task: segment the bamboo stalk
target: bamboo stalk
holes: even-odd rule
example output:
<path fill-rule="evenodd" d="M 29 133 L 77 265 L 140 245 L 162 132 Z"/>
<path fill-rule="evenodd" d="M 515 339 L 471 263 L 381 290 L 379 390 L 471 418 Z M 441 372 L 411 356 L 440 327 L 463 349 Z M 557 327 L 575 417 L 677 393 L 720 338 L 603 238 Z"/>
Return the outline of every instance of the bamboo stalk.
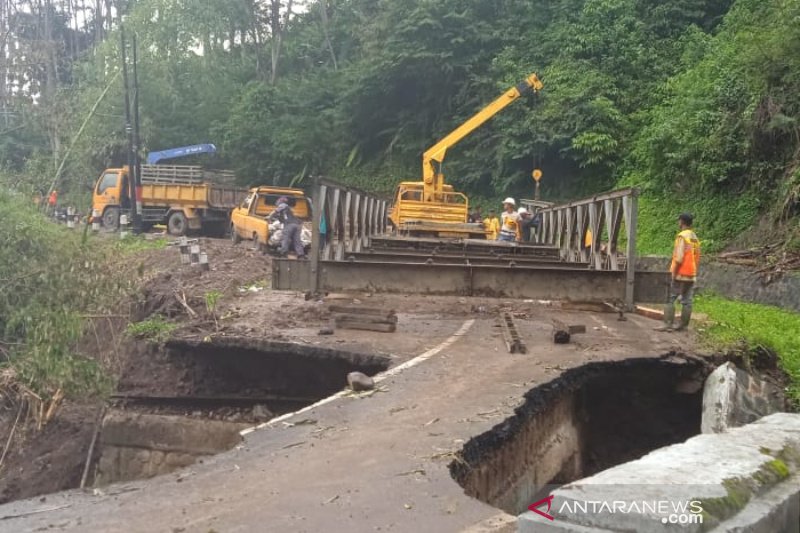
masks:
<path fill-rule="evenodd" d="M 3 463 L 6 456 L 12 440 L 22 412 L 24 404 L 24 402 L 20 404 L 16 418 L 2 453 L 0 457 L 0 470 L 2 470 Z"/>
<path fill-rule="evenodd" d="M 115 83 L 120 73 L 117 71 L 107 85 L 93 106 L 81 125 L 79 129 L 73 138 L 71 143 L 64 155 L 57 169 L 52 183 L 45 197 L 46 199 L 55 190 L 67 160 L 81 135 L 91 119 L 95 114 L 100 104 L 103 100 L 113 84 Z"/>

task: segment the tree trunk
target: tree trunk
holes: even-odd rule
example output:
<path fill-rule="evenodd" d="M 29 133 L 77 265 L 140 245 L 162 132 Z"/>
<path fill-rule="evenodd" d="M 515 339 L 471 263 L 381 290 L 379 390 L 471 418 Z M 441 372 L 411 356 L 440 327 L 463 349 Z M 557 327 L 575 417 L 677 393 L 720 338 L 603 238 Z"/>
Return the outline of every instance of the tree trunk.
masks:
<path fill-rule="evenodd" d="M 332 62 L 335 71 L 338 71 L 337 58 L 329 34 L 329 24 L 327 0 L 319 0 L 319 3 L 321 15 L 322 27 L 326 45 L 331 56 Z"/>
<path fill-rule="evenodd" d="M 292 11 L 293 0 L 288 0 L 283 18 L 281 16 L 281 0 L 271 0 L 271 15 L 270 19 L 272 32 L 271 39 L 271 69 L 270 82 L 272 85 L 276 81 L 281 49 L 283 33 L 288 24 Z"/>

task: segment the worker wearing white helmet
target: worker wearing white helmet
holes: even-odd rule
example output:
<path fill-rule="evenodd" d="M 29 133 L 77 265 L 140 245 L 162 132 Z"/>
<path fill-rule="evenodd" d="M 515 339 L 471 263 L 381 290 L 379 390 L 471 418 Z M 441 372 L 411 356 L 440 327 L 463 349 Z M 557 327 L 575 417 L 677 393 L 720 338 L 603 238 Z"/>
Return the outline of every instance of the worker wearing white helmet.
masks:
<path fill-rule="evenodd" d="M 501 216 L 501 227 L 498 239 L 499 241 L 514 242 L 519 240 L 519 234 L 520 230 L 519 225 L 520 217 L 515 209 L 516 205 L 514 198 L 508 197 L 503 202 L 504 210 Z"/>

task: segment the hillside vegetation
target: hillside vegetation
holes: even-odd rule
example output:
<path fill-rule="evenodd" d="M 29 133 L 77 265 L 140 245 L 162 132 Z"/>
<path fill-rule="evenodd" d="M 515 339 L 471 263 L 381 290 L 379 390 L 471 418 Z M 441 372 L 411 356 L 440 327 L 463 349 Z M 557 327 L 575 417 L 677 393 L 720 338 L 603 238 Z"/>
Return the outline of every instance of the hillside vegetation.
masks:
<path fill-rule="evenodd" d="M 87 313 L 106 314 L 119 311 L 119 306 L 128 308 L 119 300 L 129 285 L 113 266 L 124 247 L 118 243 L 83 242 L 81 235 L 53 223 L 30 207 L 28 201 L 0 189 L 0 397 L 22 396 L 39 403 L 62 397 L 82 398 L 101 395 L 110 390 L 111 380 L 97 360 L 80 352 L 79 341 L 85 330 Z"/>
<path fill-rule="evenodd" d="M 800 191 L 800 3 L 790 0 L 338 0 L 266 2 L 244 0 L 139 0 L 105 3 L 116 7 L 108 12 L 66 13 L 58 2 L 40 4 L 57 13 L 55 27 L 42 30 L 40 11 L 21 15 L 10 36 L 24 46 L 51 41 L 53 54 L 28 54 L 36 67 L 22 73 L 36 82 L 2 93 L 16 112 L 1 127 L 0 160 L 6 180 L 25 192 L 49 187 L 58 165 L 73 147 L 58 183 L 75 199 L 88 199 L 88 186 L 104 166 L 122 163 L 125 141 L 119 69 L 119 16 L 125 12 L 128 34 L 138 34 L 143 139 L 147 150 L 214 141 L 223 153 L 213 164 L 236 168 L 243 183 L 301 183 L 310 174 L 323 174 L 381 193 L 389 193 L 399 180 L 418 178 L 421 152 L 512 84 L 535 70 L 546 85 L 542 92 L 514 104 L 448 154 L 446 178 L 480 204 L 531 193 L 530 170 L 544 169 L 543 195 L 549 199 L 570 199 L 623 184 L 643 188 L 640 247 L 642 253 L 665 252 L 669 247 L 677 212 L 694 211 L 707 249 L 717 250 L 760 219 L 782 226 L 784 236 L 796 228 Z M 75 135 L 89 116 L 81 137 Z"/>

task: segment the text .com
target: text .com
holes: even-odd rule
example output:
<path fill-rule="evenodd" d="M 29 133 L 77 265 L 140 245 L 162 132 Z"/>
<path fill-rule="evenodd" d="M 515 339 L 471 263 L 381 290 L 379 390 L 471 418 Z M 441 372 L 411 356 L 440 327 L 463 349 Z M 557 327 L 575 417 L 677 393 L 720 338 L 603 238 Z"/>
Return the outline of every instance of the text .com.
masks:
<path fill-rule="evenodd" d="M 688 525 L 703 524 L 703 514 L 702 502 L 696 500 L 682 501 L 661 500 L 621 501 L 575 501 L 567 500 L 558 505 L 553 503 L 554 495 L 550 496 L 532 504 L 527 509 L 549 520 L 557 520 L 559 515 L 565 516 L 569 515 L 616 514 L 628 514 L 649 515 L 653 516 L 664 524 L 677 525 Z M 542 507 L 546 506 L 546 510 Z"/>

